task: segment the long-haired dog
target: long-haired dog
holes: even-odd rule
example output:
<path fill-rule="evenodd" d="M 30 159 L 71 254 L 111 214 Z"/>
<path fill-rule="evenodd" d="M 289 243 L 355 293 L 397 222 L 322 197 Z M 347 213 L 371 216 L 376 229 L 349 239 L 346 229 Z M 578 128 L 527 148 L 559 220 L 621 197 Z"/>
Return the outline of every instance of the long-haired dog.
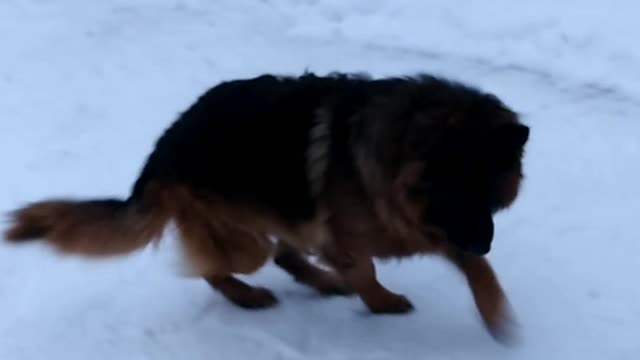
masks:
<path fill-rule="evenodd" d="M 277 301 L 268 289 L 247 284 L 233 275 L 254 273 L 271 258 L 298 281 L 327 294 L 357 294 L 372 313 L 405 313 L 413 308 L 408 299 L 385 288 L 376 278 L 373 258 L 397 258 L 418 254 L 439 254 L 450 260 L 466 277 L 481 317 L 492 335 L 503 340 L 511 323 L 508 301 L 485 255 L 489 252 L 494 234 L 493 214 L 515 202 L 523 174 L 522 159 L 530 128 L 520 123 L 517 115 L 495 96 L 463 84 L 428 75 L 375 79 L 364 76 L 345 74 L 316 75 L 307 73 L 299 77 L 260 76 L 256 78 L 223 82 L 206 92 L 163 133 L 149 156 L 128 198 L 83 200 L 53 199 L 30 204 L 13 212 L 5 238 L 13 243 L 41 238 L 63 253 L 99 257 L 126 254 L 160 238 L 168 222 L 174 222 L 192 273 L 203 278 L 234 304 L 248 308 L 263 308 Z M 309 261 L 306 254 L 317 254 L 331 269 L 325 270 Z"/>

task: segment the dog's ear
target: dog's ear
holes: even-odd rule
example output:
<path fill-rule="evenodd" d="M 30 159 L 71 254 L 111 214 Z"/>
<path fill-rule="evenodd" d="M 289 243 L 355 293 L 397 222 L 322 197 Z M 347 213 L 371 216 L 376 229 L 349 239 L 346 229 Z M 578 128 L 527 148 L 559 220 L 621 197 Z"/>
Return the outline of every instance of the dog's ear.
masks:
<path fill-rule="evenodd" d="M 504 124 L 495 129 L 493 135 L 493 141 L 497 146 L 500 149 L 512 151 L 516 151 L 522 149 L 529 139 L 530 130 L 528 126 L 521 124 L 515 124 L 511 123 L 509 124 Z"/>

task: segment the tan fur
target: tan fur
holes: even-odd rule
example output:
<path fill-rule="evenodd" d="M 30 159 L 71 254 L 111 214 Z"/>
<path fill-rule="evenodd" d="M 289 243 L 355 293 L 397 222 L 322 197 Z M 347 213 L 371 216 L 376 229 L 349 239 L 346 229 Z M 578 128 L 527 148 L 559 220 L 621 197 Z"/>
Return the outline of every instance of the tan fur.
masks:
<path fill-rule="evenodd" d="M 250 308 L 275 304 L 275 297 L 265 289 L 253 287 L 233 277 L 234 273 L 251 274 L 264 265 L 275 253 L 276 247 L 267 235 L 277 235 L 281 242 L 277 258 L 282 267 L 296 276 L 297 280 L 315 287 L 325 293 L 349 293 L 340 278 L 309 263 L 302 252 L 311 252 L 329 239 L 326 216 L 322 213 L 313 221 L 292 227 L 283 224 L 266 211 L 229 203 L 209 194 L 198 194 L 188 187 L 163 184 L 151 184 L 145 193 L 144 206 L 148 211 L 131 208 L 123 212 L 115 212 L 88 202 L 76 202 L 67 200 L 38 202 L 15 211 L 13 215 L 13 226 L 8 229 L 5 235 L 7 240 L 16 242 L 32 237 L 41 237 L 48 243 L 63 253 L 97 257 L 123 255 L 141 248 L 153 240 L 158 240 L 169 220 L 174 220 L 178 228 L 180 242 L 187 260 L 189 275 L 203 277 L 230 300 L 241 306 Z"/>
<path fill-rule="evenodd" d="M 87 203 L 63 200 L 57 201 L 44 201 L 27 206 L 13 213 L 13 219 L 15 226 L 7 230 L 5 238 L 10 241 L 17 241 L 37 235 L 43 236 L 48 243 L 61 253 L 76 254 L 93 257 L 123 255 L 143 247 L 153 240 L 161 236 L 167 217 L 162 211 L 157 211 L 147 214 L 141 214 L 133 210 L 121 215 L 115 215 L 101 208 Z"/>
<path fill-rule="evenodd" d="M 513 334 L 513 328 L 516 324 L 511 306 L 507 299 L 494 271 L 487 259 L 482 257 L 464 255 L 450 248 L 445 255 L 464 275 L 470 287 L 476 305 L 488 331 L 496 338 L 504 342 L 511 341 Z"/>
<path fill-rule="evenodd" d="M 377 281 L 373 258 L 401 257 L 416 254 L 443 254 L 465 274 L 483 320 L 492 334 L 497 337 L 506 337 L 511 319 L 507 300 L 489 263 L 484 258 L 459 255 L 446 244 L 437 229 L 420 229 L 417 218 L 424 204 L 411 199 L 407 194 L 420 169 L 419 164 L 407 164 L 386 192 L 381 192 L 378 198 L 370 199 L 357 183 L 346 182 L 333 187 L 324 199 L 334 211 L 317 217 L 314 221 L 294 227 L 284 225 L 268 213 L 250 207 L 227 203 L 210 195 L 197 194 L 185 187 L 170 185 L 152 185 L 145 195 L 145 205 L 152 209 L 148 214 L 131 210 L 115 218 L 104 211 L 79 202 L 51 201 L 33 204 L 15 212 L 15 225 L 6 234 L 7 239 L 17 239 L 29 234 L 35 225 L 46 227 L 46 240 L 61 252 L 97 256 L 126 254 L 144 246 L 160 236 L 168 219 L 175 220 L 192 275 L 202 276 L 231 301 L 246 308 L 256 308 L 275 304 L 277 300 L 269 290 L 249 285 L 230 275 L 235 273 L 250 274 L 262 267 L 269 258 L 275 255 L 276 263 L 293 274 L 297 280 L 328 294 L 348 294 L 355 291 L 373 313 L 404 313 L 414 307 L 405 296 L 391 292 Z M 312 265 L 303 255 L 305 251 L 320 252 L 324 260 L 336 270 L 335 274 Z M 269 233 L 278 236 L 280 242 L 276 247 L 268 237 Z"/>
<path fill-rule="evenodd" d="M 330 221 L 333 238 L 331 242 L 325 244 L 323 249 L 326 261 L 334 267 L 343 278 L 347 286 L 355 291 L 373 313 L 403 313 L 413 309 L 411 302 L 403 295 L 392 292 L 377 281 L 373 258 L 395 258 L 420 254 L 442 255 L 454 264 L 466 276 L 476 304 L 484 322 L 492 335 L 498 340 L 505 342 L 510 340 L 511 332 L 514 322 L 509 304 L 489 263 L 484 257 L 460 255 L 448 245 L 443 234 L 439 230 L 421 227 L 417 220 L 421 210 L 429 204 L 409 196 L 410 188 L 421 168 L 418 164 L 408 164 L 400 172 L 386 192 L 380 192 L 377 198 L 368 198 L 365 192 L 356 183 L 342 183 L 334 189 L 330 200 L 331 208 L 336 209 Z"/>
<path fill-rule="evenodd" d="M 197 194 L 185 187 L 172 186 L 165 188 L 168 203 L 172 204 L 170 211 L 176 222 L 182 245 L 193 275 L 203 277 L 231 301 L 240 306 L 248 308 L 256 308 L 277 304 L 277 299 L 268 289 L 251 286 L 231 275 L 235 273 L 250 274 L 262 267 L 268 259 L 275 255 L 276 263 L 289 272 L 301 283 L 305 283 L 327 294 L 346 294 L 350 292 L 340 278 L 309 263 L 303 254 L 319 248 L 322 243 L 329 241 L 328 229 L 326 225 L 326 216 L 321 212 L 315 220 L 298 226 L 287 226 L 266 211 L 230 203 L 209 194 Z M 276 247 L 267 235 L 276 235 L 280 241 Z"/>

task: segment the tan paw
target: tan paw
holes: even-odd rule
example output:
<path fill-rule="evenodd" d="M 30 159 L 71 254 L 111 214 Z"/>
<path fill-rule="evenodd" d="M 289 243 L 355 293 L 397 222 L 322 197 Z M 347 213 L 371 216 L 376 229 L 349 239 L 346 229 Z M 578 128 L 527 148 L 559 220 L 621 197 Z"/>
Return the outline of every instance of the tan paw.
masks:
<path fill-rule="evenodd" d="M 491 317 L 486 319 L 485 324 L 490 334 L 497 342 L 506 346 L 512 346 L 517 344 L 520 340 L 520 328 L 513 311 L 509 304 L 506 300 L 501 303 L 501 305 L 493 312 Z"/>

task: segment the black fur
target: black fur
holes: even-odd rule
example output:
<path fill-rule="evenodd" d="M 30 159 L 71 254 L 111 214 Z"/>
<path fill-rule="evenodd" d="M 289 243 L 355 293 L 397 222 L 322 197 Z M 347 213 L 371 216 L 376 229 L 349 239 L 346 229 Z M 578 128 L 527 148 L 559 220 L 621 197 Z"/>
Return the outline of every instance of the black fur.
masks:
<path fill-rule="evenodd" d="M 508 116 L 516 116 L 495 97 L 465 85 L 429 75 L 419 75 L 412 77 L 373 79 L 362 75 L 334 74 L 327 76 L 305 75 L 298 77 L 265 75 L 250 79 L 223 82 L 202 95 L 160 138 L 134 188 L 132 199 L 138 198 L 149 180 L 186 184 L 192 188 L 223 195 L 229 199 L 265 208 L 292 224 L 310 220 L 317 213 L 317 205 L 308 182 L 306 151 L 309 147 L 309 134 L 317 109 L 328 109 L 330 113 L 329 177 L 336 182 L 358 176 L 353 157 L 353 143 L 362 140 L 366 142 L 365 146 L 379 146 L 365 134 L 375 128 L 374 120 L 361 114 L 365 109 L 376 108 L 376 100 L 381 102 L 380 109 L 385 125 L 391 129 L 384 145 L 371 150 L 391 168 L 404 164 L 409 157 L 422 156 L 419 160 L 426 162 L 429 193 L 424 195 L 432 204 L 428 221 L 446 229 L 453 243 L 481 254 L 487 252 L 493 235 L 492 215 L 501 205 L 495 192 L 502 186 L 500 175 L 506 174 L 519 159 L 517 150 L 526 142 L 529 129 L 522 125 L 512 131 L 525 130 L 515 136 L 497 137 L 488 132 L 489 124 L 502 111 Z M 506 143 L 499 147 L 503 137 L 514 144 Z M 494 160 L 502 169 L 487 163 Z"/>

